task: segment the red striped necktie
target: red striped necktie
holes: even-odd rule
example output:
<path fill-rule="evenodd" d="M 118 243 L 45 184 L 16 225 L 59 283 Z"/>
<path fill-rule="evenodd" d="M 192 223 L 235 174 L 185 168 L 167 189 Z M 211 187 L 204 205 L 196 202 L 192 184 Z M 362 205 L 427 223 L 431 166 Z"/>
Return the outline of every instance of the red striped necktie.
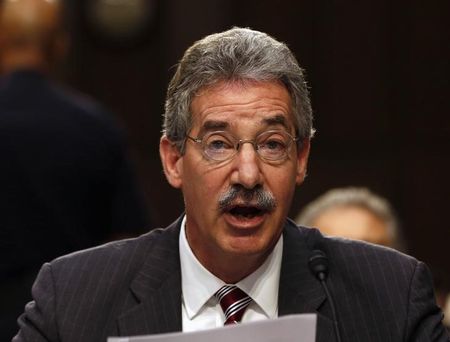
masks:
<path fill-rule="evenodd" d="M 252 300 L 249 296 L 235 285 L 225 285 L 215 293 L 215 297 L 218 299 L 223 311 L 225 315 L 225 325 L 239 323 L 246 309 Z"/>

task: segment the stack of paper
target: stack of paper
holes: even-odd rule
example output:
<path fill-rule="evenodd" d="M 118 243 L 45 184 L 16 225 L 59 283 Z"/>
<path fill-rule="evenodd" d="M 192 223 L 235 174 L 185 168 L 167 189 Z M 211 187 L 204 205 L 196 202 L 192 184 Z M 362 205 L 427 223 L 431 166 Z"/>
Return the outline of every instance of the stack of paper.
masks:
<path fill-rule="evenodd" d="M 194 332 L 178 333 L 171 333 L 155 335 L 126 337 L 112 337 L 108 338 L 108 342 L 212 342 L 228 342 L 232 341 L 247 342 L 315 342 L 316 328 L 316 314 L 302 314 L 296 315 L 284 316 L 274 320 L 267 320 L 227 326 L 220 328 Z"/>

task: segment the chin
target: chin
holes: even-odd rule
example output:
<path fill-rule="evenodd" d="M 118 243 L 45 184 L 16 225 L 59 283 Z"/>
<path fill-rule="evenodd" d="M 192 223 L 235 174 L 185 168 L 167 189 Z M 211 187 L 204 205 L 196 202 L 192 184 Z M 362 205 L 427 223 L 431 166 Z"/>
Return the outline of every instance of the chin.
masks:
<path fill-rule="evenodd" d="M 234 238 L 232 242 L 231 240 L 228 246 L 227 252 L 233 254 L 241 256 L 256 256 L 264 254 L 271 248 L 269 244 L 265 244 L 260 241 L 255 241 L 255 238 L 249 237 L 242 237 L 238 238 Z"/>

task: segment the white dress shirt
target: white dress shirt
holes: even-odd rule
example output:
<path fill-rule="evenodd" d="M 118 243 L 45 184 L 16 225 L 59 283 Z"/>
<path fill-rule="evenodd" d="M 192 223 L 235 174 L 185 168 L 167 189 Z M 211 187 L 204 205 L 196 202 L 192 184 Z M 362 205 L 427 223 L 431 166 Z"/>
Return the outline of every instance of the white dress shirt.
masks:
<path fill-rule="evenodd" d="M 186 216 L 182 222 L 179 240 L 182 286 L 182 328 L 183 332 L 201 330 L 223 326 L 225 318 L 221 307 L 214 295 L 225 283 L 207 270 L 198 260 L 193 253 L 186 238 L 185 228 Z M 236 285 L 248 294 L 253 300 L 245 311 L 242 322 L 276 318 L 278 314 L 278 294 L 283 245 L 282 235 L 272 252 L 258 269 L 248 276 L 240 281 Z"/>

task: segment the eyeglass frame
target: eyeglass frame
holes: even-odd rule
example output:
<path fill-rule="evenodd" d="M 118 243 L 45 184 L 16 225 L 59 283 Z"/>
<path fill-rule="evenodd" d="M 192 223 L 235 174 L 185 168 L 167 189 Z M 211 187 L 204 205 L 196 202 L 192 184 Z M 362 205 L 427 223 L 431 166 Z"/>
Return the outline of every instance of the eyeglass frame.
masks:
<path fill-rule="evenodd" d="M 241 146 L 246 143 L 250 143 L 253 147 L 258 157 L 267 162 L 279 162 L 283 161 L 287 159 L 291 150 L 293 143 L 297 143 L 297 147 L 300 147 L 301 142 L 299 136 L 294 136 L 285 130 L 267 130 L 269 131 L 264 131 L 258 134 L 252 139 L 237 139 L 234 135 L 227 131 L 214 131 L 208 132 L 201 137 L 193 137 L 186 133 L 185 140 L 189 139 L 194 142 L 200 145 L 202 154 L 206 159 L 216 162 L 223 162 L 228 161 L 234 158 L 239 152 Z M 268 134 L 269 133 L 279 133 L 287 135 L 290 138 L 286 147 L 285 155 L 278 159 L 270 159 L 265 157 L 260 154 L 259 149 L 257 143 L 258 137 L 264 134 Z M 225 138 L 229 139 L 227 138 L 232 138 L 233 148 L 234 152 L 228 157 L 224 159 L 215 159 L 210 156 L 206 153 L 206 149 L 204 144 L 205 138 L 215 134 L 219 134 L 221 135 L 225 134 Z"/>

